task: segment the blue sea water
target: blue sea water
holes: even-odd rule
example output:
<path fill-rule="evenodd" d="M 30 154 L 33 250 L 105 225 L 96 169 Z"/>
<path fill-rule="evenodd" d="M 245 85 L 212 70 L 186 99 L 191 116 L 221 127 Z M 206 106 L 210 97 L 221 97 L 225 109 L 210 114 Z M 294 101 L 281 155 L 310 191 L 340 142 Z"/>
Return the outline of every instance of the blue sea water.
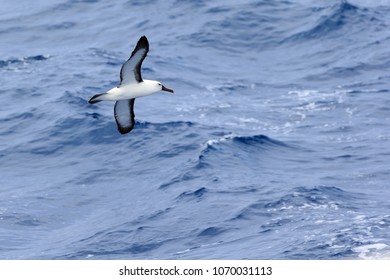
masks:
<path fill-rule="evenodd" d="M 81 0 L 35 1 L 0 1 L 0 259 L 363 259 L 390 258 L 390 1 L 316 1 L 312 0 L 290 1 L 197 1 L 183 0 L 117 1 Z M 175 89 L 175 94 L 158 93 L 135 101 L 136 126 L 131 133 L 124 135 L 118 133 L 113 115 L 113 103 L 107 101 L 92 106 L 86 102 L 94 94 L 104 92 L 118 84 L 120 68 L 141 35 L 146 35 L 150 43 L 150 52 L 143 65 L 143 78 L 158 80 Z"/>

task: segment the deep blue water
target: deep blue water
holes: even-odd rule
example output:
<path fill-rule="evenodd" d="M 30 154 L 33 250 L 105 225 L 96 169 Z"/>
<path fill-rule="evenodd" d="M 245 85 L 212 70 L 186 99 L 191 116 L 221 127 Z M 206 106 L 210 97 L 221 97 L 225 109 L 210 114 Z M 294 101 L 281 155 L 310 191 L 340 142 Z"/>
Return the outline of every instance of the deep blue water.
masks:
<path fill-rule="evenodd" d="M 390 1 L 200 1 L 180 0 L 158 1 L 106 1 L 90 0 L 24 1 L 0 1 L 0 259 L 356 259 L 390 258 Z M 135 104 L 136 124 L 132 133 L 124 135 L 118 133 L 113 115 L 113 103 L 107 101 L 92 106 L 86 102 L 94 94 L 106 91 L 118 84 L 120 68 L 141 35 L 146 35 L 150 43 L 150 52 L 143 65 L 143 78 L 158 80 L 175 89 L 175 95 L 161 93 L 138 99 Z"/>

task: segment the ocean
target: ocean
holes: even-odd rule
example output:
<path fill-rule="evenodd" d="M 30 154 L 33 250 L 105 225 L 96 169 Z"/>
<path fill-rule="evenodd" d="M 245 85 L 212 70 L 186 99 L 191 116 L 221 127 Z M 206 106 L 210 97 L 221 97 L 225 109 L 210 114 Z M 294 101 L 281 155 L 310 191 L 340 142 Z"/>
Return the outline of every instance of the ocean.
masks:
<path fill-rule="evenodd" d="M 67 0 L 45 1 L 0 1 L 0 259 L 328 259 L 389 259 L 390 253 L 390 1 L 316 1 L 312 0 L 290 1 L 216 1 L 169 0 L 131 1 Z M 88 103 L 89 98 L 118 85 L 120 66 L 127 60 L 139 38 L 144 35 L 148 37 L 151 49 L 142 66 L 143 78 L 158 80 L 175 90 L 175 94 L 161 92 L 147 97 L 138 98 L 135 103 L 135 129 L 123 136 L 118 132 L 113 114 L 113 102 Z"/>

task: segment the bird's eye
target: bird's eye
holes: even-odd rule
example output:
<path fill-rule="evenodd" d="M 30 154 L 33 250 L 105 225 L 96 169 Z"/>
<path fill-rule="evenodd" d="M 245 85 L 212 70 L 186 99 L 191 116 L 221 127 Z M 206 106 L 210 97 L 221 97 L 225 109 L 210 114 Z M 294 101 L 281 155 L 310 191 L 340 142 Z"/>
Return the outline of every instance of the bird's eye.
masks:
<path fill-rule="evenodd" d="M 160 86 L 163 84 L 159 83 L 157 84 Z"/>

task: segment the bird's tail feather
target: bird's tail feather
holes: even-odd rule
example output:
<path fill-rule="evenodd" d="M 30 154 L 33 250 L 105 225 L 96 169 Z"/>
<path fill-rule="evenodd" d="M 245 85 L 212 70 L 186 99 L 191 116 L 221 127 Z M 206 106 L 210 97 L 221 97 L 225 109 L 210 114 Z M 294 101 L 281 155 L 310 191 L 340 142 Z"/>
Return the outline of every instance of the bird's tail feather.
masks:
<path fill-rule="evenodd" d="M 97 103 L 101 101 L 103 101 L 103 99 L 100 99 L 100 97 L 108 93 L 100 93 L 102 94 L 97 94 L 92 97 L 88 102 L 88 103 L 93 104 Z"/>

